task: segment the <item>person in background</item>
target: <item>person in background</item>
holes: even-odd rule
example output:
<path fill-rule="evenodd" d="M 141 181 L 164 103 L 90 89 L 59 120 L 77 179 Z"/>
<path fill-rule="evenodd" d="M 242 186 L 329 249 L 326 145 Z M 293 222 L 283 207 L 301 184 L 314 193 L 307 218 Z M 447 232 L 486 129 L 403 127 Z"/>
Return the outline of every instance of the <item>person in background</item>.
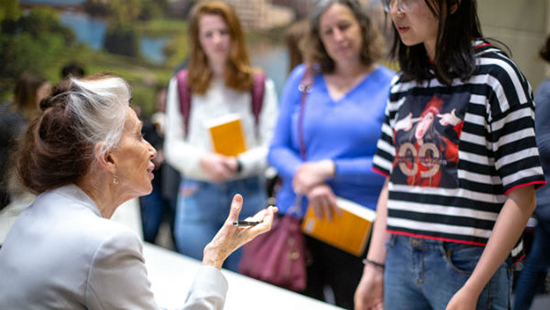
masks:
<path fill-rule="evenodd" d="M 286 44 L 289 55 L 289 68 L 288 72 L 291 73 L 293 69 L 304 62 L 303 53 L 300 47 L 300 43 L 302 39 L 306 36 L 308 32 L 309 22 L 307 19 L 303 19 L 294 23 L 286 30 L 285 35 Z"/>
<path fill-rule="evenodd" d="M 376 63 L 383 56 L 383 43 L 379 33 L 372 25 L 360 4 L 354 0 L 332 0 L 319 2 L 310 15 L 309 31 L 303 41 L 305 59 L 309 69 L 303 64 L 294 69 L 287 80 L 281 100 L 281 109 L 268 157 L 269 162 L 277 171 L 283 182 L 277 196 L 277 203 L 282 213 L 291 212 L 291 206 L 297 206 L 303 216 L 308 205 L 312 206 L 318 218 L 332 218 L 336 213 L 335 198 L 339 196 L 355 202 L 369 209 L 375 209 L 378 195 L 385 180 L 371 171 L 371 164 L 384 115 L 384 110 L 394 72 Z M 307 269 L 307 287 L 304 294 L 322 300 L 326 299 L 323 293 L 327 286 L 332 289 L 336 305 L 353 310 L 353 293 L 359 281 L 363 264 L 360 258 L 305 235 L 306 245 L 311 254 L 311 263 Z M 299 86 L 307 70 L 313 70 L 313 83 L 301 108 L 302 94 Z"/>
<path fill-rule="evenodd" d="M 62 79 L 65 79 L 69 77 L 79 78 L 83 78 L 85 75 L 85 71 L 83 67 L 80 64 L 76 63 L 69 63 L 62 67 L 61 74 Z"/>
<path fill-rule="evenodd" d="M 166 163 L 163 148 L 165 124 L 165 107 L 167 90 L 166 87 L 159 87 L 156 92 L 156 112 L 149 118 L 143 120 L 142 132 L 145 139 L 150 142 L 157 151 L 157 155 L 153 160 L 155 167 L 154 173 L 155 177 L 152 182 L 153 190 L 150 194 L 140 198 L 141 214 L 144 240 L 151 243 L 161 244 L 157 239 L 162 222 L 167 222 L 170 231 L 171 243 L 166 246 L 175 247 L 175 241 L 173 232 L 175 216 L 175 211 L 177 203 L 177 194 L 180 180 L 179 173 Z"/>
<path fill-rule="evenodd" d="M 296 67 L 304 62 L 303 52 L 300 46 L 300 42 L 306 35 L 308 31 L 309 23 L 308 19 L 303 19 L 292 24 L 285 32 L 285 38 L 288 55 L 288 73 L 289 75 Z M 278 177 L 276 169 L 270 166 L 266 172 L 266 183 L 267 193 L 271 201 L 276 205 L 276 197 L 281 185 L 281 179 Z"/>
<path fill-rule="evenodd" d="M 373 162 L 374 169 L 386 177 L 386 183 L 378 199 L 377 216 L 362 278 L 356 292 L 356 309 L 419 309 L 511 309 L 512 261 L 521 257 L 521 235 L 535 206 L 535 188 L 545 183 L 535 138 L 534 105 L 528 81 L 504 52 L 483 38 L 475 0 L 382 0 L 383 4 L 393 23 L 394 39 L 392 54 L 399 62 L 401 71 L 393 81 L 384 124 Z"/>
<path fill-rule="evenodd" d="M 527 259 L 516 283 L 513 310 L 525 310 L 529 309 L 536 293 L 539 292 L 550 267 L 550 186 L 547 185 L 536 191 L 536 198 L 537 206 L 534 212 L 537 222 L 535 229 L 534 238 Z M 547 184 L 550 180 L 550 124 L 548 120 L 550 116 L 550 79 L 546 78 L 539 86 L 535 94 L 536 110 L 535 116 L 536 139 Z M 550 63 L 550 35 L 539 53 L 540 57 L 545 61 Z"/>
<path fill-rule="evenodd" d="M 132 97 L 130 86 L 121 77 L 105 74 L 98 74 L 80 80 L 70 79 L 55 89 L 52 96 L 42 102 L 40 115 L 29 125 L 18 153 L 17 171 L 23 185 L 39 196 L 17 219 L 0 250 L 0 309 L 158 309 L 149 282 L 142 252 L 143 244 L 137 235 L 128 228 L 109 219 L 120 205 L 126 201 L 151 192 L 154 166 L 153 161 L 157 151 L 141 136 L 141 123 L 129 104 Z M 232 221 L 238 220 L 244 198 L 235 194 L 228 218 L 216 236 L 204 249 L 204 259 L 189 292 L 184 309 L 223 309 L 228 283 L 220 270 L 224 260 L 234 250 L 270 228 L 275 208 L 271 206 L 257 214 L 253 220 L 264 220 L 260 225 L 246 229 L 240 229 L 232 225 Z"/>
<path fill-rule="evenodd" d="M 29 72 L 24 72 L 19 77 L 14 88 L 13 101 L 0 106 L 0 211 L 0 221 L 2 224 L 0 230 L 0 244 L 16 216 L 20 213 L 22 209 L 32 202 L 34 196 L 29 194 L 21 188 L 18 185 L 10 176 L 11 167 L 10 160 L 13 152 L 16 147 L 18 139 L 25 129 L 27 125 L 36 115 L 39 108 L 40 101 L 49 94 L 50 88 L 50 83 L 44 78 L 37 74 Z M 12 202 L 10 207 L 2 210 Z"/>
<path fill-rule="evenodd" d="M 166 130 L 164 151 L 168 162 L 181 173 L 183 178 L 180 188 L 176 213 L 175 234 L 178 252 L 197 259 L 202 259 L 202 249 L 215 234 L 227 215 L 226 206 L 237 191 L 247 198 L 243 211 L 243 216 L 249 216 L 266 205 L 267 197 L 264 182 L 264 172 L 267 166 L 266 155 L 277 113 L 277 99 L 273 82 L 269 78 L 262 82 L 265 89 L 257 122 L 252 107 L 253 100 L 251 90 L 257 80 L 255 70 L 251 67 L 242 29 L 235 11 L 226 3 L 218 0 L 198 3 L 193 9 L 190 16 L 190 57 L 186 73 L 186 85 L 177 78 L 178 74 L 171 79 L 168 89 Z M 236 156 L 227 156 L 214 152 L 207 126 L 209 122 L 231 114 L 239 114 L 248 150 Z M 190 93 L 190 111 L 188 115 L 183 114 L 181 107 L 186 98 L 180 98 L 180 89 L 187 86 Z M 225 267 L 236 272 L 242 252 L 238 251 L 227 259 Z"/>

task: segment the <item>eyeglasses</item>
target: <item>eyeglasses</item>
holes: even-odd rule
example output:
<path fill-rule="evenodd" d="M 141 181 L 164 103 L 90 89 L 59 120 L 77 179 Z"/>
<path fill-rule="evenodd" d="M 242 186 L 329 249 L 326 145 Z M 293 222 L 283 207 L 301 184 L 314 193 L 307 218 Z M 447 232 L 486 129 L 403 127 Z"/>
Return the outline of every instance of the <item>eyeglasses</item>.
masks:
<path fill-rule="evenodd" d="M 385 12 L 390 12 L 391 8 L 393 8 L 397 3 L 397 10 L 402 13 L 404 13 L 409 12 L 414 5 L 417 1 L 418 0 L 382 0 L 383 5 Z"/>

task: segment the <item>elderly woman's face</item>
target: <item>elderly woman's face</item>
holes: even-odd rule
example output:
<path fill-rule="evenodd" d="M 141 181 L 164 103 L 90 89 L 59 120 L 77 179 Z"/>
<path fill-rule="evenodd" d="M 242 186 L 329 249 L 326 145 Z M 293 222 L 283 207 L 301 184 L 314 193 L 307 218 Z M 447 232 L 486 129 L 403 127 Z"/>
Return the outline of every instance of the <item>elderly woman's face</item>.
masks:
<path fill-rule="evenodd" d="M 116 169 L 115 175 L 119 178 L 119 185 L 125 195 L 129 195 L 135 198 L 144 195 L 149 194 L 152 190 L 151 180 L 154 178 L 153 173 L 154 165 L 151 160 L 156 156 L 156 150 L 143 138 L 141 133 L 142 123 L 137 117 L 135 112 L 128 106 L 126 115 L 126 119 L 123 133 L 119 144 L 113 149 L 111 154 L 115 157 Z"/>

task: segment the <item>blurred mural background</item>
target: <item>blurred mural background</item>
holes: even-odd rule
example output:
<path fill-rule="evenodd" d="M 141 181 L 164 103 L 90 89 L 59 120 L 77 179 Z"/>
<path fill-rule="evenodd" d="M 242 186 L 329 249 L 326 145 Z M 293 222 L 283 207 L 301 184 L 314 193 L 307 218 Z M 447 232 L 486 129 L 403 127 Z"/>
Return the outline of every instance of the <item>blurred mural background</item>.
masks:
<path fill-rule="evenodd" d="M 199 0 L 0 0 L 0 102 L 11 99 L 11 93 L 17 77 L 24 71 L 29 70 L 41 74 L 54 84 L 61 79 L 61 68 L 68 63 L 76 62 L 83 66 L 87 75 L 104 71 L 115 73 L 127 79 L 134 88 L 134 105 L 141 106 L 144 116 L 154 112 L 154 94 L 157 88 L 167 84 L 170 77 L 186 58 L 188 53 L 187 26 L 186 18 L 190 8 Z M 544 67 L 536 55 L 549 29 L 550 0 L 529 0 L 515 1 L 479 0 L 479 11 L 485 35 L 499 39 L 510 47 L 514 59 L 526 74 L 535 88 L 544 77 Z M 274 81 L 280 95 L 288 70 L 288 56 L 284 40 L 284 33 L 287 27 L 296 21 L 305 18 L 317 0 L 225 0 L 235 7 L 247 32 L 247 38 L 254 66 L 263 68 Z M 381 8 L 380 0 L 362 0 L 364 7 L 369 11 L 376 24 L 384 31 L 385 17 Z"/>

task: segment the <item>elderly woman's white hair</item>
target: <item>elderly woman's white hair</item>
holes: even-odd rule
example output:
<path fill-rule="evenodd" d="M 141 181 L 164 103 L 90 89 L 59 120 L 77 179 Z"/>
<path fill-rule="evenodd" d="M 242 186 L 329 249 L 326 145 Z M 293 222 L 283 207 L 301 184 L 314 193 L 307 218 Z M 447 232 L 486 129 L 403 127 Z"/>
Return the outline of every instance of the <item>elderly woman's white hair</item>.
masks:
<path fill-rule="evenodd" d="M 127 108 L 131 99 L 131 88 L 125 80 L 116 76 L 102 73 L 82 79 L 71 79 L 55 86 L 51 96 L 42 101 L 40 115 L 31 123 L 21 144 L 17 157 L 17 171 L 23 185 L 35 194 L 71 183 L 77 183 L 89 170 L 92 162 L 97 158 L 118 144 L 122 135 L 126 118 Z M 99 142 L 101 147 L 96 149 Z"/>
<path fill-rule="evenodd" d="M 80 120 L 83 138 L 93 144 L 103 141 L 104 145 L 103 152 L 113 148 L 120 140 L 124 126 L 126 114 L 131 98 L 131 89 L 127 82 L 119 77 L 107 75 L 101 75 L 87 79 L 77 79 L 71 78 L 70 90 L 70 94 L 67 99 L 67 109 L 74 113 Z"/>

